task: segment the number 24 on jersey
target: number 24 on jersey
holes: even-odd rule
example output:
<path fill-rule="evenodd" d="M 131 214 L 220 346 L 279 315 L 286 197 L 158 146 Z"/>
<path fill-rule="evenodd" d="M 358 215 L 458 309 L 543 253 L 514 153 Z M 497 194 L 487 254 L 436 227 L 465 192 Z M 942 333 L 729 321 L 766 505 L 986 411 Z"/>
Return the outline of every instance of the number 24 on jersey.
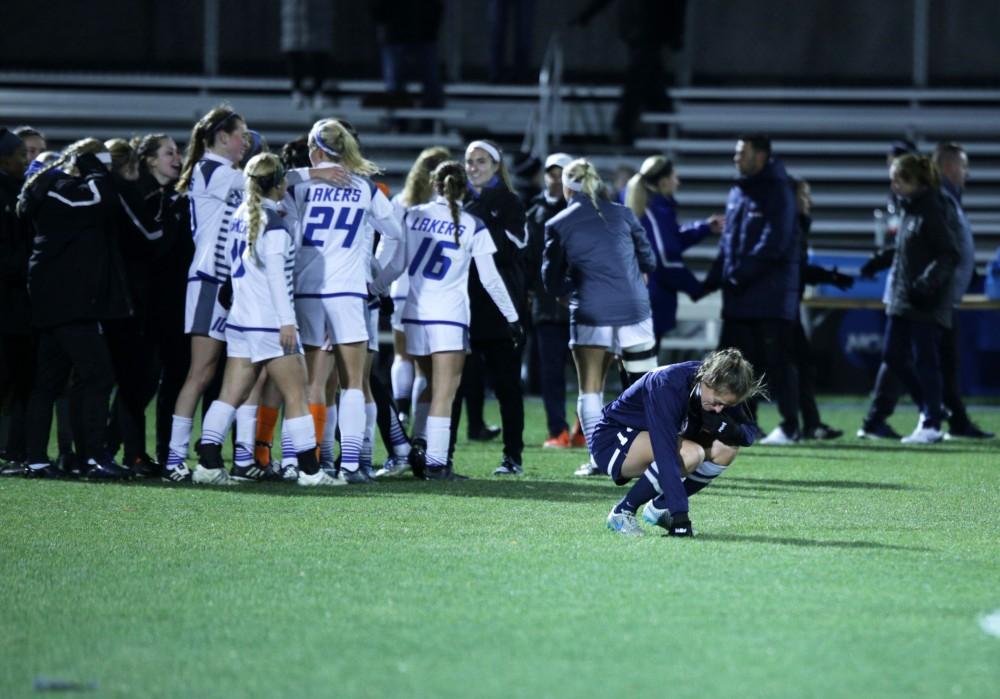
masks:
<path fill-rule="evenodd" d="M 338 207 L 326 206 L 312 208 L 306 220 L 302 244 L 308 246 L 323 247 L 327 241 L 322 238 L 330 229 L 346 232 L 341 248 L 350 248 L 354 241 L 365 213 L 364 209 L 349 207 Z M 335 214 L 337 220 L 331 227 Z"/>

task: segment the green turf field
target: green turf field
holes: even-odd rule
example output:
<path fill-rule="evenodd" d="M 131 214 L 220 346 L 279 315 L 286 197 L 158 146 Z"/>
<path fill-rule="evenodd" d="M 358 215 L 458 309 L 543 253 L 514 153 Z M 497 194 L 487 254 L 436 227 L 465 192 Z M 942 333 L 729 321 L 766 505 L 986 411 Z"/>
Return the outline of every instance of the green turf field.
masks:
<path fill-rule="evenodd" d="M 525 697 L 1000 697 L 1000 639 L 981 629 L 980 618 L 1000 609 L 1000 443 L 953 442 L 920 449 L 842 439 L 822 447 L 750 448 L 715 484 L 692 499 L 693 540 L 672 540 L 652 532 L 637 541 L 607 531 L 603 518 L 623 491 L 606 480 L 571 477 L 584 452 L 526 450 L 526 478 L 502 481 L 489 476 L 499 457 L 499 445 L 459 444 L 458 469 L 477 478 L 466 483 L 422 483 L 411 479 L 320 491 L 277 485 L 221 490 L 146 484 L 116 485 L 0 480 L 0 697 L 37 696 L 36 677 L 98 684 L 82 695 L 98 697 Z M 853 434 L 863 410 L 859 405 L 825 407 L 824 420 Z M 529 403 L 526 442 L 540 445 L 545 427 L 541 404 Z M 993 408 L 974 413 L 983 427 L 1000 431 L 1000 411 Z M 892 421 L 901 433 L 912 429 L 911 407 Z M 762 425 L 774 426 L 773 411 L 765 410 Z"/>

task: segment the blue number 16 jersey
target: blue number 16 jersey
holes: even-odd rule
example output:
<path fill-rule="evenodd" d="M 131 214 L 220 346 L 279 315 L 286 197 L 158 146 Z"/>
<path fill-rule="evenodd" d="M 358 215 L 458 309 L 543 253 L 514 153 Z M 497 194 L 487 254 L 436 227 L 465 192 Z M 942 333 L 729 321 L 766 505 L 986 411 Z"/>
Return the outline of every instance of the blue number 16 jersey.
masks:
<path fill-rule="evenodd" d="M 349 186 L 338 186 L 324 180 L 312 179 L 289 188 L 286 198 L 286 208 L 295 222 L 297 250 L 295 270 L 295 296 L 300 297 L 367 296 L 367 281 L 370 275 L 371 245 L 366 239 L 364 222 L 366 214 L 370 215 L 373 227 L 388 238 L 398 239 L 400 231 L 394 208 L 374 183 L 366 178 L 354 176 Z"/>
<path fill-rule="evenodd" d="M 408 276 L 409 288 L 403 319 L 424 322 L 469 325 L 468 269 L 473 257 L 496 253 L 496 247 L 483 222 L 471 214 L 461 211 L 456 244 L 456 229 L 449 206 L 441 196 L 431 202 L 408 209 L 404 219 L 404 230 L 407 265 L 403 273 Z"/>

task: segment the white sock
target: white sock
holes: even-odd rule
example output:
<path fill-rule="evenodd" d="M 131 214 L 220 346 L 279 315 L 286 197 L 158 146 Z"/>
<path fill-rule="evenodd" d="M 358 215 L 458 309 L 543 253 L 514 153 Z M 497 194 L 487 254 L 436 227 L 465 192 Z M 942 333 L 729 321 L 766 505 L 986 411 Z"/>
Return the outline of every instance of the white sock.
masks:
<path fill-rule="evenodd" d="M 291 436 L 291 432 L 288 426 L 288 420 L 287 418 L 282 421 L 281 438 L 281 455 L 282 453 L 281 463 L 283 467 L 294 466 L 298 466 L 297 452 Z M 313 429 L 315 435 L 315 425 Z"/>
<path fill-rule="evenodd" d="M 175 415 L 172 418 L 172 424 L 167 466 L 174 466 L 181 465 L 187 457 L 193 425 L 193 419 Z"/>
<path fill-rule="evenodd" d="M 312 416 L 308 414 L 295 418 L 286 419 L 284 423 L 284 430 L 288 431 L 291 441 L 292 447 L 297 454 L 307 450 L 316 448 L 316 440 L 315 427 Z"/>
<path fill-rule="evenodd" d="M 577 410 L 588 446 L 590 446 L 592 434 L 601 417 L 603 405 L 602 404 L 602 393 L 583 393 L 578 395 L 577 406 Z"/>
<path fill-rule="evenodd" d="M 365 401 L 363 392 L 359 389 L 348 389 L 341 392 L 339 416 L 341 440 L 341 468 L 348 471 L 356 471 L 359 466 L 361 448 L 363 443 L 365 427 Z"/>
<path fill-rule="evenodd" d="M 364 465 L 369 467 L 372 465 L 374 442 L 374 436 L 377 424 L 377 405 L 373 402 L 365 404 L 365 416 L 366 420 L 360 462 Z"/>
<path fill-rule="evenodd" d="M 240 466 L 250 466 L 254 461 L 254 452 L 256 433 L 256 421 L 258 405 L 244 405 L 236 409 L 236 446 L 234 450 L 234 464 Z"/>
<path fill-rule="evenodd" d="M 444 467 L 447 463 L 448 449 L 450 438 L 450 431 L 451 417 L 429 416 L 427 420 L 427 441 L 426 460 L 429 467 Z"/>
<path fill-rule="evenodd" d="M 228 404 L 216 399 L 211 405 L 203 420 L 201 443 L 222 445 L 236 415 L 237 409 Z"/>
<path fill-rule="evenodd" d="M 414 404 L 415 406 L 411 423 L 411 437 L 414 439 L 427 439 L 427 426 L 430 403 L 419 402 Z"/>
<path fill-rule="evenodd" d="M 400 356 L 396 355 L 391 366 L 390 375 L 393 399 L 397 401 L 401 399 L 410 398 L 413 386 L 414 378 L 414 366 L 412 361 L 404 359 Z"/>
<path fill-rule="evenodd" d="M 320 445 L 320 461 L 325 464 L 333 464 L 335 460 L 336 432 L 338 423 L 338 409 L 336 403 L 332 405 L 327 406 L 326 421 L 324 427 L 324 432 L 322 442 Z"/>

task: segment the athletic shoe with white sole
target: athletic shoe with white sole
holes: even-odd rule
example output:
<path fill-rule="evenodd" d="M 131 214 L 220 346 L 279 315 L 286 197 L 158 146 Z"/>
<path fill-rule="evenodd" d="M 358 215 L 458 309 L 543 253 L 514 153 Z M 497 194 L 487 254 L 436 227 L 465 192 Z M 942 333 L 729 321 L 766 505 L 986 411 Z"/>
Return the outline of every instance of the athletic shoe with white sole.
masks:
<path fill-rule="evenodd" d="M 268 474 L 268 470 L 256 463 L 252 463 L 248 465 L 234 465 L 230 477 L 238 481 L 251 482 L 259 482 L 267 479 Z"/>
<path fill-rule="evenodd" d="M 607 528 L 622 535 L 636 537 L 643 536 L 643 532 L 637 520 L 635 513 L 627 511 L 615 512 L 613 508 L 607 517 Z"/>
<path fill-rule="evenodd" d="M 231 477 L 225 468 L 216 468 L 214 469 L 206 468 L 201 464 L 197 464 L 192 474 L 191 482 L 196 484 L 222 486 L 231 486 L 238 485 L 240 481 Z"/>
<path fill-rule="evenodd" d="M 856 436 L 862 439 L 867 439 L 878 440 L 882 439 L 895 440 L 899 440 L 903 437 L 885 422 L 879 422 L 877 423 L 863 423 L 862 427 L 857 431 Z"/>
<path fill-rule="evenodd" d="M 352 471 L 342 468 L 340 470 L 340 474 L 339 476 L 345 483 L 354 485 L 359 484 L 369 484 L 373 482 L 364 469 L 360 467 L 356 470 Z"/>
<path fill-rule="evenodd" d="M 165 466 L 162 471 L 161 478 L 164 482 L 173 483 L 192 483 L 192 477 L 191 471 L 183 463 L 175 466 Z"/>
<path fill-rule="evenodd" d="M 901 443 L 910 444 L 931 444 L 941 442 L 944 436 L 941 430 L 936 428 L 930 427 L 918 426 L 911 434 L 901 439 Z"/>
<path fill-rule="evenodd" d="M 313 474 L 308 474 L 300 471 L 297 480 L 297 485 L 305 487 L 330 487 L 343 486 L 347 485 L 347 481 L 330 476 L 325 470 L 321 469 Z"/>
<path fill-rule="evenodd" d="M 576 469 L 573 475 L 579 477 L 585 477 L 605 475 L 607 474 L 599 468 L 593 461 L 589 461 Z"/>
<path fill-rule="evenodd" d="M 798 435 L 794 433 L 790 435 L 786 433 L 780 425 L 772 430 L 767 436 L 760 440 L 759 444 L 768 446 L 773 445 L 777 445 L 781 446 L 794 444 L 798 442 Z"/>
<path fill-rule="evenodd" d="M 402 458 L 390 456 L 383 465 L 375 474 L 375 478 L 381 478 L 389 476 L 394 476 L 403 474 L 411 468 L 406 457 Z"/>
<path fill-rule="evenodd" d="M 507 475 L 520 476 L 524 473 L 522 464 L 505 454 L 499 466 L 494 470 L 493 475 L 498 476 L 503 476 Z"/>

